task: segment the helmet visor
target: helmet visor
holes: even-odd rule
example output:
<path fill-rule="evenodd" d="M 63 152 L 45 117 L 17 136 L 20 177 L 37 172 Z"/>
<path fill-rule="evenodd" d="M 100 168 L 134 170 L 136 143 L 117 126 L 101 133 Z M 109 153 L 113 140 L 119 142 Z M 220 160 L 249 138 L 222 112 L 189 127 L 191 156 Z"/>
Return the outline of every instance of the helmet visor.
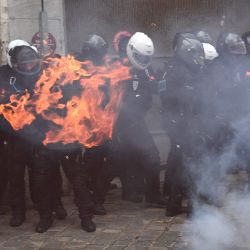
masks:
<path fill-rule="evenodd" d="M 229 44 L 229 47 L 228 45 L 230 51 L 232 54 L 236 54 L 245 55 L 246 53 L 246 47 L 244 42 L 243 41 L 239 41 L 239 42 L 231 44 Z"/>
<path fill-rule="evenodd" d="M 13 69 L 19 73 L 25 75 L 33 75 L 39 73 L 39 72 L 41 69 L 41 60 L 37 59 L 34 59 L 34 60 L 22 62 L 13 64 Z"/>
<path fill-rule="evenodd" d="M 19 47 L 16 51 L 14 51 L 12 57 L 11 55 L 11 59 L 12 65 L 14 70 L 21 74 L 26 75 L 34 75 L 38 73 L 41 69 L 41 61 L 38 54 L 31 48 L 27 46 L 23 47 Z"/>
<path fill-rule="evenodd" d="M 250 45 L 250 34 L 246 39 L 246 44 L 249 45 Z"/>
<path fill-rule="evenodd" d="M 147 55 L 142 55 L 138 53 L 135 51 L 134 50 L 134 55 L 133 55 L 135 59 L 138 63 L 142 65 L 146 65 L 150 64 L 151 60 L 152 57 Z"/>

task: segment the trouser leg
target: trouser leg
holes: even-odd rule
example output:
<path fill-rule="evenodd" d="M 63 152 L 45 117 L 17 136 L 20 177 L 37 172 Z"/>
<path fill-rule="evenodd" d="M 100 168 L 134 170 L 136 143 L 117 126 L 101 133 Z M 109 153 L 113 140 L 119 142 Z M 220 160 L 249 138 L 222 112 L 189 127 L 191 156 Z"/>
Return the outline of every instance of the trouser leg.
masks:
<path fill-rule="evenodd" d="M 39 214 L 41 219 L 50 219 L 52 216 L 52 209 L 53 191 L 52 186 L 53 188 L 53 175 L 55 168 L 59 168 L 57 156 L 55 155 L 52 156 L 49 151 L 45 147 L 41 147 L 36 151 L 35 157 L 33 175 L 34 192 L 36 197 L 36 202 L 38 209 Z"/>
<path fill-rule="evenodd" d="M 76 162 L 77 163 L 75 163 L 71 165 L 66 164 L 62 164 L 64 171 L 66 175 L 73 187 L 74 192 L 75 202 L 78 208 L 80 217 L 81 218 L 85 216 L 89 216 L 92 215 L 93 203 L 93 199 L 90 191 L 88 187 L 87 186 L 87 176 L 82 165 Z"/>

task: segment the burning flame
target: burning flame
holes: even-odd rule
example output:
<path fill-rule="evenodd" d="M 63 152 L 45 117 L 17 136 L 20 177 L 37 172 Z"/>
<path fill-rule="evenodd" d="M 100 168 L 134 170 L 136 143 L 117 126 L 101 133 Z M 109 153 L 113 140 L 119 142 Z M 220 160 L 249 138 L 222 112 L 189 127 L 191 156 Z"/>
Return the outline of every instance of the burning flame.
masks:
<path fill-rule="evenodd" d="M 95 67 L 89 62 L 80 62 L 76 60 L 71 56 L 49 59 L 50 67 L 44 70 L 40 78 L 37 82 L 32 97 L 26 92 L 19 100 L 15 96 L 11 96 L 11 104 L 0 105 L 0 111 L 9 122 L 15 130 L 20 129 L 34 121 L 37 115 L 41 115 L 46 120 L 51 122 L 55 125 L 46 133 L 43 143 L 45 144 L 61 142 L 65 144 L 77 142 L 82 144 L 86 147 L 93 147 L 101 144 L 106 140 L 112 137 L 113 127 L 118 115 L 122 97 L 125 87 L 122 81 L 130 78 L 129 68 L 124 66 L 119 62 L 115 62 L 106 66 Z"/>
<path fill-rule="evenodd" d="M 10 123 L 14 130 L 18 130 L 22 129 L 25 125 L 29 125 L 35 120 L 35 116 L 32 113 L 32 107 L 28 105 L 30 96 L 29 92 L 25 92 L 20 98 L 18 95 L 14 95 L 10 96 L 10 103 L 2 105 L 0 105 L 0 114 L 2 114 L 9 123 Z"/>

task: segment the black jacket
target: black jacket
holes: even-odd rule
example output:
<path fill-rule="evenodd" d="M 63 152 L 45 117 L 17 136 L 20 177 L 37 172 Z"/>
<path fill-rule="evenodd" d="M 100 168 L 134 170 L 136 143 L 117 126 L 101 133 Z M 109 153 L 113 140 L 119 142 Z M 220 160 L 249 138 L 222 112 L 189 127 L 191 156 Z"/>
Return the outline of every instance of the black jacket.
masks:
<path fill-rule="evenodd" d="M 144 118 L 146 114 L 151 107 L 152 103 L 152 96 L 155 83 L 155 79 L 149 71 L 150 70 L 136 70 L 132 69 L 131 72 L 132 78 L 124 83 L 125 85 L 125 93 L 124 93 L 118 120 L 117 123 L 120 130 L 125 130 L 130 128 L 141 122 Z"/>
<path fill-rule="evenodd" d="M 172 141 L 182 146 L 187 145 L 192 133 L 196 132 L 196 128 L 199 111 L 200 107 L 199 103 L 200 99 L 200 93 L 202 74 L 201 72 L 194 72 L 176 58 L 172 58 L 172 60 L 169 60 L 165 67 L 166 91 L 162 92 L 161 96 L 162 106 L 163 123 L 167 133 L 170 137 Z"/>
<path fill-rule="evenodd" d="M 38 75 L 32 76 L 23 76 L 17 73 L 8 65 L 4 65 L 0 67 L 0 104 L 5 104 L 10 103 L 10 96 L 15 94 L 18 98 L 20 96 L 25 92 L 23 91 L 28 90 L 32 95 L 32 90 L 34 87 L 35 83 L 38 78 Z M 20 134 L 19 132 L 13 130 L 13 129 L 4 117 L 1 114 L 0 119 L 0 129 L 2 136 L 5 135 L 12 136 Z"/>

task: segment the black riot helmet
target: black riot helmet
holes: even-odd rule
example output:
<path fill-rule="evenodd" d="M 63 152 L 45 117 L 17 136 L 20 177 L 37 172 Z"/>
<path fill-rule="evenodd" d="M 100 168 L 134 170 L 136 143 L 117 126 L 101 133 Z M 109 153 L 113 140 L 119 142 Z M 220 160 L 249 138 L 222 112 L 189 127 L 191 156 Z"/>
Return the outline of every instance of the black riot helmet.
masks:
<path fill-rule="evenodd" d="M 181 33 L 176 33 L 176 34 L 173 40 L 173 47 L 174 51 L 177 44 L 180 40 L 181 39 L 187 38 L 194 39 L 195 37 L 192 33 L 188 32 L 179 32 Z"/>
<path fill-rule="evenodd" d="M 245 55 L 246 53 L 246 46 L 244 42 L 241 37 L 236 33 L 228 32 L 226 33 L 220 34 L 217 40 L 217 43 L 216 48 L 220 56 L 231 55 Z"/>
<path fill-rule="evenodd" d="M 243 33 L 242 38 L 245 43 L 248 56 L 249 54 L 250 56 L 250 31 Z"/>
<path fill-rule="evenodd" d="M 197 30 L 199 31 L 194 31 L 193 33 L 199 41 L 203 43 L 207 43 L 212 44 L 213 42 L 211 35 L 206 31 L 204 30 Z"/>
<path fill-rule="evenodd" d="M 178 33 L 174 40 L 174 47 L 175 55 L 178 59 L 184 63 L 190 68 L 193 70 L 198 70 L 202 69 L 205 63 L 205 56 L 203 47 L 202 43 L 198 40 L 196 38 L 193 34 L 189 33 Z"/>
<path fill-rule="evenodd" d="M 8 52 L 9 58 L 9 64 L 13 70 L 22 75 L 33 76 L 37 75 L 40 72 L 41 68 L 41 61 L 40 57 L 36 51 L 30 46 L 22 45 L 24 46 L 17 46 Z"/>
<path fill-rule="evenodd" d="M 94 34 L 90 35 L 89 35 L 88 39 L 83 43 L 81 54 L 82 54 L 82 60 L 88 60 L 92 61 L 95 65 L 99 65 L 103 64 L 103 60 L 105 55 L 107 54 L 108 48 L 108 44 L 106 40 L 102 37 L 98 35 Z"/>

